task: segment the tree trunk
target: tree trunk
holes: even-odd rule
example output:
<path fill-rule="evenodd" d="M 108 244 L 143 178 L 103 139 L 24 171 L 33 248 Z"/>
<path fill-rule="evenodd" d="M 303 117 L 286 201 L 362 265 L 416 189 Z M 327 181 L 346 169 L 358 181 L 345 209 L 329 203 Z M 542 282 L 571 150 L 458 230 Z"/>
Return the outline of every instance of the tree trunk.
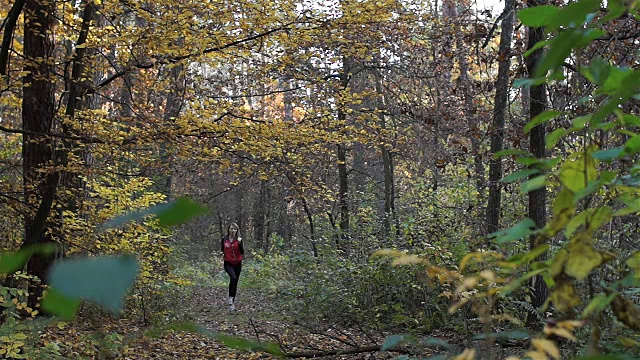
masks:
<path fill-rule="evenodd" d="M 253 228 L 254 238 L 253 240 L 256 245 L 256 247 L 261 246 L 266 255 L 268 249 L 264 237 L 265 226 L 264 225 L 265 212 L 266 200 L 266 194 L 268 185 L 266 180 L 260 180 L 260 189 L 257 203 L 254 209 L 255 209 L 253 223 Z"/>
<path fill-rule="evenodd" d="M 546 222 L 546 187 L 529 192 L 529 216 L 536 224 L 538 228 L 544 227 Z M 547 99 L 544 84 L 530 87 L 530 104 L 529 111 L 530 119 L 534 118 L 541 113 L 545 111 Z M 544 124 L 540 124 L 531 130 L 529 139 L 530 145 L 530 152 L 537 158 L 545 158 L 545 134 L 546 128 Z M 531 280 L 532 296 L 532 305 L 537 308 L 543 305 L 547 297 L 548 290 L 541 276 L 536 276 Z M 529 36 L 527 49 L 531 49 L 537 42 L 544 40 L 544 32 L 543 28 L 529 28 Z M 527 69 L 530 77 L 533 73 L 535 68 L 541 59 L 543 54 L 542 48 L 534 51 L 529 57 L 527 63 Z M 531 249 L 539 245 L 536 241 L 537 237 L 530 237 L 530 247 Z M 530 315 L 526 322 L 532 326 L 536 320 L 535 316 Z M 535 6 L 544 5 L 545 0 L 529 3 Z"/>
<path fill-rule="evenodd" d="M 478 125 L 479 119 L 474 115 L 474 111 L 472 87 L 471 81 L 469 77 L 469 68 L 467 56 L 467 52 L 462 49 L 466 49 L 461 34 L 456 34 L 456 44 L 460 73 L 460 82 L 463 91 L 464 107 L 464 111 L 469 133 L 469 140 L 471 144 L 471 150 L 474 166 L 474 175 L 476 191 L 478 192 L 478 199 L 480 204 L 484 203 L 485 189 L 485 178 L 484 165 L 482 162 L 480 129 Z M 458 18 L 457 9 L 454 13 L 455 18 Z"/>
<path fill-rule="evenodd" d="M 318 252 L 316 243 L 315 228 L 312 213 L 307 203 L 306 199 L 303 197 L 300 199 L 302 200 L 303 208 L 307 217 L 308 222 L 309 226 L 309 230 L 310 234 L 308 238 L 310 242 L 312 247 L 313 255 L 316 259 L 318 256 Z"/>
<path fill-rule="evenodd" d="M 395 190 L 394 183 L 393 160 L 391 151 L 383 145 L 380 148 L 382 156 L 384 175 L 384 203 L 383 226 L 383 230 L 384 238 L 387 239 L 391 232 L 391 225 L 392 221 L 395 217 Z M 384 96 L 380 74 L 376 71 L 375 75 L 377 98 L 377 107 L 380 125 L 382 130 L 386 129 L 386 124 L 384 112 L 385 106 Z"/>
<path fill-rule="evenodd" d="M 25 233 L 23 246 L 53 241 L 53 234 L 58 232 L 48 220 L 56 193 L 59 177 L 58 172 L 51 168 L 47 170 L 48 162 L 57 163 L 54 154 L 54 144 L 48 136 L 52 128 L 55 108 L 54 83 L 52 79 L 52 57 L 54 49 L 54 39 L 55 5 L 53 1 L 41 0 L 27 0 L 24 9 L 25 24 L 24 31 L 24 54 L 26 59 L 22 107 L 22 116 L 24 133 L 22 147 L 24 196 L 28 204 L 38 211 L 25 215 Z M 49 256 L 33 255 L 27 263 L 27 272 L 46 282 L 46 275 L 53 258 Z M 31 283 L 29 291 L 28 305 L 35 310 L 38 300 L 42 295 L 42 287 Z"/>
<path fill-rule="evenodd" d="M 340 234 L 340 242 L 338 245 L 339 250 L 345 250 L 345 244 L 349 238 L 350 220 L 350 216 L 348 200 L 348 184 L 346 160 L 346 151 L 343 145 L 338 145 L 338 165 L 339 187 L 340 220 L 339 224 Z"/>
<path fill-rule="evenodd" d="M 166 103 L 164 111 L 163 118 L 167 123 L 174 123 L 179 116 L 183 103 L 183 97 L 185 89 L 184 66 L 181 64 L 170 69 L 170 80 L 172 85 L 167 96 Z M 165 140 L 161 145 L 160 152 L 160 160 L 164 166 L 163 171 L 165 172 L 164 177 L 163 192 L 167 197 L 168 200 L 172 199 L 172 171 L 171 167 L 172 159 L 170 149 L 168 149 L 170 142 Z"/>
<path fill-rule="evenodd" d="M 508 100 L 510 58 L 511 44 L 513 33 L 513 26 L 515 15 L 514 6 L 515 0 L 506 0 L 505 9 L 505 16 L 502 21 L 499 54 L 498 76 L 496 80 L 496 89 L 494 105 L 493 120 L 491 131 L 491 145 L 490 152 L 492 155 L 502 150 L 504 138 L 505 116 Z M 499 229 L 499 225 L 501 206 L 501 187 L 499 181 L 502 177 L 502 159 L 492 157 L 490 161 L 489 178 L 489 191 L 486 215 L 486 221 L 487 225 L 486 230 L 487 234 L 493 233 Z"/>

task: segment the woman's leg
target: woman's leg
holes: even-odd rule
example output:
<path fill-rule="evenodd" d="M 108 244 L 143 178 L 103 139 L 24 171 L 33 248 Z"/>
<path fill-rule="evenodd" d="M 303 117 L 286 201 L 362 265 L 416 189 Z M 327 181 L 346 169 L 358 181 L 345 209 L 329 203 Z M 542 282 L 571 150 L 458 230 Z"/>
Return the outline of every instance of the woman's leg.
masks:
<path fill-rule="evenodd" d="M 229 285 L 229 296 L 230 298 L 234 298 L 236 293 L 238 278 L 238 277 L 235 270 L 233 265 L 227 262 L 224 263 L 224 267 L 225 273 L 226 271 L 229 276 L 230 280 Z"/>
<path fill-rule="evenodd" d="M 234 279 L 233 284 L 229 283 L 229 296 L 235 299 L 236 295 L 238 291 L 238 281 L 240 278 L 240 273 L 242 270 L 242 263 L 238 264 L 229 264 L 234 275 Z"/>
<path fill-rule="evenodd" d="M 238 264 L 236 264 L 232 265 L 233 269 L 235 273 L 235 281 L 233 289 L 233 295 L 229 295 L 232 296 L 234 299 L 236 296 L 238 283 L 240 275 L 242 268 L 242 264 L 240 263 Z"/>

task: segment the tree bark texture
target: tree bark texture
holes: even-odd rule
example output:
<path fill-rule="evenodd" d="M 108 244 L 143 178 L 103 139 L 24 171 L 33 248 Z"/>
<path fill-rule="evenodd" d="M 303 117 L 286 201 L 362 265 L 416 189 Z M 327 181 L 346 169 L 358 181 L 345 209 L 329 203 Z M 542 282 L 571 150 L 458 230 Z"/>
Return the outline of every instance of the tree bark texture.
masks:
<path fill-rule="evenodd" d="M 27 60 L 24 70 L 28 73 L 24 78 L 22 109 L 23 131 L 24 131 L 22 147 L 24 196 L 29 206 L 38 211 L 28 213 L 25 217 L 25 232 L 23 246 L 53 241 L 54 228 L 49 218 L 58 185 L 59 175 L 52 167 L 56 162 L 53 141 L 47 136 L 52 130 L 54 114 L 54 83 L 52 77 L 52 57 L 55 43 L 53 38 L 55 5 L 53 1 L 45 0 L 27 0 L 24 7 L 25 26 L 24 31 L 24 54 Z M 47 271 L 52 261 L 52 256 L 34 255 L 27 262 L 27 272 L 46 282 Z M 34 309 L 42 293 L 42 287 L 35 284 L 31 284 L 28 305 Z"/>
<path fill-rule="evenodd" d="M 529 192 L 529 217 L 534 221 L 538 228 L 544 227 L 546 222 L 546 187 Z M 545 87 L 543 83 L 542 85 L 531 86 L 530 91 L 530 102 L 529 111 L 530 119 L 534 118 L 541 113 L 545 111 L 547 100 Z M 546 128 L 544 123 L 535 127 L 531 130 L 529 138 L 530 146 L 530 152 L 537 158 L 545 158 L 545 136 Z M 531 286 L 533 290 L 532 297 L 532 305 L 537 308 L 541 306 L 546 300 L 548 293 L 546 285 L 540 276 L 535 276 L 532 280 Z M 544 40 L 544 32 L 543 28 L 529 28 L 528 49 L 532 48 L 537 42 Z M 530 77 L 543 55 L 543 49 L 541 48 L 533 52 L 529 57 L 527 63 L 527 69 Z M 538 245 L 536 237 L 530 237 L 530 248 L 534 248 Z M 536 1 L 534 6 L 544 5 L 546 1 Z M 536 318 L 531 316 L 526 323 L 531 324 Z"/>
<path fill-rule="evenodd" d="M 491 138 L 490 153 L 493 155 L 503 149 L 505 126 L 505 117 L 508 104 L 509 76 L 511 43 L 513 35 L 513 25 L 515 16 L 515 12 L 514 8 L 515 0 L 506 0 L 504 11 L 505 15 L 502 21 L 500 42 L 498 56 L 499 60 L 498 71 L 498 76 L 496 80 L 496 87 L 493 116 L 493 120 L 491 128 Z M 499 229 L 499 225 L 501 206 L 501 186 L 499 182 L 503 175 L 502 158 L 495 158 L 491 157 L 489 168 L 489 189 L 486 216 L 486 234 L 493 233 Z"/>

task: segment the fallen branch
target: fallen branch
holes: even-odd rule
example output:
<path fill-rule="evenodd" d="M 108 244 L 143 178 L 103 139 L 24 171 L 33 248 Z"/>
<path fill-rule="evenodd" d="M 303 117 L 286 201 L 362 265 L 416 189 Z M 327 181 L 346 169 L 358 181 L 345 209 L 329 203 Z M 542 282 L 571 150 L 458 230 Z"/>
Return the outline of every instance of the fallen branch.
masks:
<path fill-rule="evenodd" d="M 355 348 L 347 349 L 324 350 L 318 351 L 299 352 L 289 353 L 285 353 L 284 356 L 288 358 L 313 358 L 329 356 L 334 356 L 355 354 L 371 352 L 377 352 L 382 351 L 380 345 L 372 345 L 370 346 L 364 346 Z M 410 350 L 397 347 L 389 349 L 385 351 L 414 355 L 414 352 L 410 351 Z"/>

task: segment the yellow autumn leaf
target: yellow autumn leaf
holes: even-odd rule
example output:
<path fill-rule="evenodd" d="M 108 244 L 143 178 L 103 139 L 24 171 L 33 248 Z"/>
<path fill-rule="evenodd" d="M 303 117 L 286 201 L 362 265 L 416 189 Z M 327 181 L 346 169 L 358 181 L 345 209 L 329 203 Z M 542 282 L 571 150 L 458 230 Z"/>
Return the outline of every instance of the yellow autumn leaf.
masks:
<path fill-rule="evenodd" d="M 549 354 L 552 358 L 556 359 L 560 359 L 560 352 L 558 348 L 554 342 L 550 340 L 542 338 L 532 338 L 532 344 L 535 349 L 542 352 Z"/>
<path fill-rule="evenodd" d="M 585 321 L 581 320 L 566 320 L 557 323 L 557 326 L 563 328 L 567 329 L 568 331 L 572 331 L 576 328 L 581 327 L 585 325 Z"/>
<path fill-rule="evenodd" d="M 550 296 L 550 298 L 556 308 L 560 311 L 568 311 L 581 302 L 580 298 L 577 293 L 571 281 L 567 279 L 562 279 L 557 283 Z"/>
<path fill-rule="evenodd" d="M 425 262 L 425 260 L 417 255 L 404 255 L 397 257 L 392 263 L 392 265 L 406 265 L 417 264 Z"/>
<path fill-rule="evenodd" d="M 569 248 L 570 255 L 567 260 L 565 267 L 565 273 L 579 280 L 585 279 L 591 271 L 591 270 L 603 263 L 603 256 L 590 244 L 582 242 L 577 243 L 571 243 L 568 248 Z"/>
<path fill-rule="evenodd" d="M 626 337 L 620 336 L 619 339 L 620 343 L 626 347 L 640 347 L 640 342 L 637 341 Z"/>
<path fill-rule="evenodd" d="M 577 341 L 577 338 L 568 330 L 567 329 L 555 326 L 547 326 L 549 325 L 545 326 L 544 331 L 545 335 L 549 336 L 550 335 L 554 335 L 568 339 L 572 341 Z"/>
<path fill-rule="evenodd" d="M 561 274 L 567 261 L 568 253 L 564 248 L 556 253 L 549 268 L 549 272 L 550 276 L 554 278 Z"/>
<path fill-rule="evenodd" d="M 626 264 L 631 268 L 634 270 L 636 279 L 640 278 L 640 251 L 637 251 L 627 259 Z"/>
<path fill-rule="evenodd" d="M 543 353 L 535 351 L 529 351 L 524 355 L 527 356 L 533 360 L 548 360 L 548 358 L 545 353 Z"/>
<path fill-rule="evenodd" d="M 454 360 L 471 360 L 475 359 L 476 349 L 465 349 L 462 353 L 455 357 Z"/>

